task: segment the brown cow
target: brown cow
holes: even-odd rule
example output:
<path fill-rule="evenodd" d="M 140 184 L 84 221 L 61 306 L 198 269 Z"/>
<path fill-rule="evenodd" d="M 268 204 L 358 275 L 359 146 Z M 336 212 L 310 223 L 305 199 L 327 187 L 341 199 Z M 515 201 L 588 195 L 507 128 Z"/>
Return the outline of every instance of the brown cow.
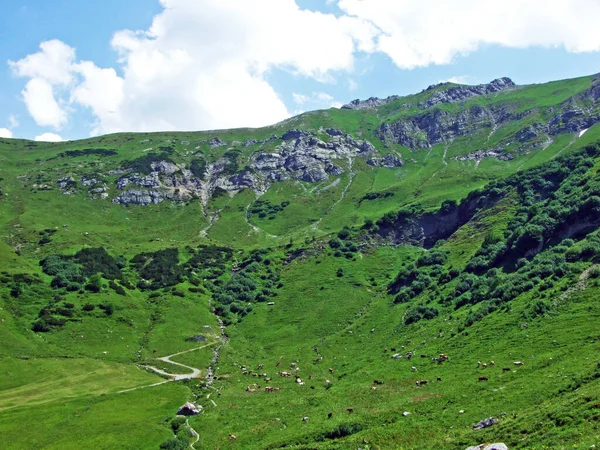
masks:
<path fill-rule="evenodd" d="M 348 413 L 352 413 L 354 412 L 354 408 L 347 408 Z"/>

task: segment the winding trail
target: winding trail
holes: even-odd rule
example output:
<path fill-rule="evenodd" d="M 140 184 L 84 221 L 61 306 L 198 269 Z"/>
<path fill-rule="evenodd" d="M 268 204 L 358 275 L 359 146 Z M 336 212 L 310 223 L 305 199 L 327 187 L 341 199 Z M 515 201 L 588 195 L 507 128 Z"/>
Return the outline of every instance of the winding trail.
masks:
<path fill-rule="evenodd" d="M 217 342 L 213 342 L 208 344 L 183 351 L 170 355 L 164 357 L 156 358 L 158 360 L 171 364 L 183 367 L 191 370 L 191 373 L 181 374 L 173 374 L 149 365 L 140 365 L 138 366 L 152 371 L 160 375 L 168 377 L 170 379 L 160 382 L 119 391 L 116 393 L 124 393 L 146 388 L 158 386 L 166 383 L 188 379 L 196 378 L 200 376 L 201 370 L 197 368 L 172 361 L 169 359 L 182 354 L 191 352 L 214 345 Z"/>
<path fill-rule="evenodd" d="M 190 443 L 189 445 L 192 450 L 196 450 L 195 449 L 194 445 L 199 441 L 200 437 L 199 433 L 194 429 L 193 429 L 189 423 L 188 419 L 186 417 L 185 425 L 186 423 L 186 426 L 192 435 L 194 438 L 195 436 L 195 441 Z"/>

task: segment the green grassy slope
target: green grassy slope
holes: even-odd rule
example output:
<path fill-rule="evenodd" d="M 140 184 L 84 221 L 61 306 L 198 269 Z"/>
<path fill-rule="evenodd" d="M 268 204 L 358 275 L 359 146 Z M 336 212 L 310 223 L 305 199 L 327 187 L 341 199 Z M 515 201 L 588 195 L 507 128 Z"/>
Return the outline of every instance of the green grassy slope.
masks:
<path fill-rule="evenodd" d="M 485 442 L 504 442 L 511 448 L 588 448 L 600 445 L 600 336 L 597 325 L 600 314 L 600 184 L 599 123 L 585 131 L 555 134 L 547 145 L 520 145 L 514 134 L 571 107 L 596 108 L 594 101 L 582 96 L 597 81 L 593 76 L 515 89 L 424 109 L 417 105 L 453 85 L 442 85 L 370 110 L 335 109 L 306 113 L 268 128 L 202 132 L 124 133 L 71 142 L 47 143 L 0 139 L 0 433 L 7 448 L 186 448 L 193 439 L 174 415 L 185 401 L 196 401 L 204 410 L 188 422 L 201 436 L 195 448 L 400 449 L 463 448 Z M 204 207 L 197 198 L 148 206 L 121 205 L 90 196 L 83 188 L 64 194 L 55 182 L 65 176 L 101 175 L 111 196 L 124 164 L 168 146 L 168 158 L 186 167 L 201 156 L 208 164 L 237 149 L 238 171 L 259 151 L 275 151 L 278 141 L 244 147 L 245 139 L 267 139 L 291 129 L 306 130 L 325 140 L 328 126 L 373 143 L 378 154 L 400 154 L 405 165 L 396 168 L 372 167 L 362 159 L 338 162 L 346 172 L 317 184 L 291 180 L 275 183 L 260 196 L 250 190 L 214 196 Z M 504 108 L 529 114 L 496 127 L 485 127 L 430 148 L 412 149 L 379 139 L 376 130 L 384 123 L 410 119 L 436 111 L 452 114 L 474 108 Z M 198 378 L 171 382 L 144 367 L 149 366 L 177 375 L 200 369 Z M 510 158 L 463 159 L 477 151 L 501 147 Z M 493 415 L 500 423 L 482 431 L 473 431 L 471 425 Z M 205 142 L 217 136 L 228 145 L 212 148 Z M 190 367 L 185 368 L 156 358 L 177 354 L 172 360 Z M 447 353 L 448 362 L 431 360 Z M 266 385 L 280 390 L 265 393 Z"/>

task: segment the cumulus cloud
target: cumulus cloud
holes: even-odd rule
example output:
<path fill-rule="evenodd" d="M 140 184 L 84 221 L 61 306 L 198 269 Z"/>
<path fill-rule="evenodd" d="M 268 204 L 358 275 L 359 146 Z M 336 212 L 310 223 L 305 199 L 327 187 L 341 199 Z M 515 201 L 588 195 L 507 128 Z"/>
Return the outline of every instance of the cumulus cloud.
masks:
<path fill-rule="evenodd" d="M 49 142 L 62 142 L 63 138 L 59 135 L 52 133 L 48 132 L 37 136 L 33 139 L 36 141 Z"/>
<path fill-rule="evenodd" d="M 534 46 L 562 47 L 571 52 L 600 51 L 600 29 L 595 22 L 600 13 L 600 2 L 585 0 L 506 0 L 502 5 L 476 0 L 406 0 L 395 2 L 384 0 L 335 0 L 339 9 L 336 15 L 303 9 L 293 0 L 257 0 L 250 2 L 235 0 L 160 0 L 163 8 L 147 30 L 122 30 L 114 34 L 111 44 L 118 56 L 118 66 L 101 68 L 91 61 L 77 61 L 74 48 L 58 40 L 42 42 L 39 51 L 9 64 L 16 75 L 27 79 L 23 99 L 36 123 L 60 130 L 76 107 L 87 108 L 94 116 L 93 133 L 128 131 L 186 130 L 266 125 L 286 118 L 291 114 L 279 94 L 269 82 L 269 75 L 275 69 L 284 70 L 297 77 L 311 78 L 323 83 L 336 83 L 338 79 L 347 80 L 349 90 L 357 89 L 355 59 L 357 54 L 384 53 L 400 68 L 409 69 L 436 64 L 448 64 L 458 55 L 465 55 L 489 44 L 517 48 Z M 302 108 L 340 106 L 328 95 L 295 93 L 291 96 L 294 103 Z"/>
<path fill-rule="evenodd" d="M 52 85 L 47 81 L 41 78 L 33 78 L 27 84 L 25 88 L 22 92 L 23 99 L 27 107 L 29 112 L 37 124 L 41 126 L 50 126 L 56 129 L 60 129 L 68 120 L 67 112 L 58 104 L 54 96 Z"/>
<path fill-rule="evenodd" d="M 15 74 L 22 77 L 26 77 L 34 79 L 42 79 L 53 85 L 66 85 L 72 82 L 72 72 L 71 68 L 72 64 L 75 59 L 75 50 L 71 47 L 59 40 L 49 40 L 41 43 L 39 52 L 27 56 L 17 62 L 9 61 L 9 65 Z"/>
<path fill-rule="evenodd" d="M 388 55 L 398 67 L 408 69 L 436 64 L 446 64 L 451 62 L 455 56 L 467 54 L 476 50 L 482 45 L 493 44 L 515 48 L 522 48 L 534 46 L 549 47 L 562 47 L 571 52 L 588 52 L 600 50 L 600 29 L 595 20 L 600 14 L 600 2 L 585 0 L 505 0 L 500 7 L 497 3 L 478 0 L 404 0 L 400 2 L 391 2 L 387 0 L 338 0 L 338 6 L 346 15 L 366 21 L 376 27 L 379 31 L 375 49 Z"/>
<path fill-rule="evenodd" d="M 13 136 L 12 131 L 6 128 L 0 128 L 0 138 L 12 138 Z"/>

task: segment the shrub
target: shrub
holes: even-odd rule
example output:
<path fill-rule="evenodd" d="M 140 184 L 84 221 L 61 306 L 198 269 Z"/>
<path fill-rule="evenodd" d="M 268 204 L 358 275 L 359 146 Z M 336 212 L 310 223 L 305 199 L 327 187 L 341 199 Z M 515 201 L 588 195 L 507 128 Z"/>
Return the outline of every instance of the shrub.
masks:
<path fill-rule="evenodd" d="M 428 307 L 420 305 L 413 308 L 408 309 L 405 315 L 404 320 L 405 325 L 412 324 L 424 319 L 429 320 L 435 318 L 439 313 L 437 309 L 433 307 Z"/>

